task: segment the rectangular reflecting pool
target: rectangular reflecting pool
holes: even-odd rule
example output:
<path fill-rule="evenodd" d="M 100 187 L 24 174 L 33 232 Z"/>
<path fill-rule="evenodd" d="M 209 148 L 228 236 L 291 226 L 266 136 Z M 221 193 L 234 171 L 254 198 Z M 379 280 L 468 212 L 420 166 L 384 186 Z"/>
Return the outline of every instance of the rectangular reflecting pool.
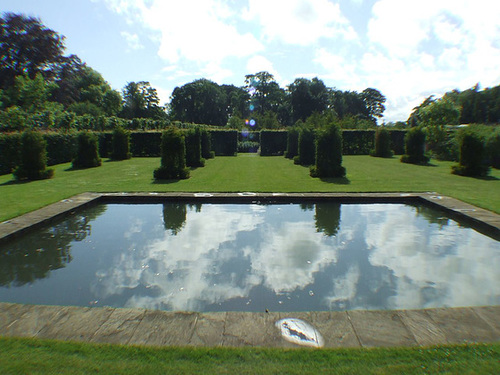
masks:
<path fill-rule="evenodd" d="M 328 202 L 311 204 L 229 204 L 169 202 L 161 204 L 103 204 L 90 206 L 52 224 L 0 245 L 0 302 L 59 305 L 127 307 L 179 311 L 317 311 L 367 309 L 407 309 L 491 305 L 500 305 L 500 242 L 446 216 L 441 211 L 422 205 L 392 204 L 360 204 Z"/>

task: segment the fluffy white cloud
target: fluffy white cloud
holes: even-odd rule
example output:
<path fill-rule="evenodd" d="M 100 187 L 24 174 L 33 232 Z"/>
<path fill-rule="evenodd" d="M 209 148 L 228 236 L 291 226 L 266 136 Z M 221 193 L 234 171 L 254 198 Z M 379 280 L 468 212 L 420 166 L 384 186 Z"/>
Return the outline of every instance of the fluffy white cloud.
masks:
<path fill-rule="evenodd" d="M 492 288 L 492 285 L 500 285 L 500 276 L 496 270 L 500 267 L 498 256 L 499 247 L 494 241 L 474 231 L 466 231 L 455 223 L 451 222 L 437 231 L 419 224 L 417 214 L 409 212 L 403 212 L 399 206 L 390 206 L 383 211 L 380 211 L 377 216 L 369 215 L 369 210 L 365 213 L 368 220 L 365 233 L 370 251 L 370 263 L 375 266 L 389 267 L 396 278 L 396 293 L 391 299 L 390 308 L 411 308 L 453 306 L 466 306 L 498 303 L 497 288 Z"/>
<path fill-rule="evenodd" d="M 233 22 L 236 12 L 223 1 L 215 0 L 187 0 L 183 1 L 135 0 L 104 0 L 113 11 L 126 16 L 129 20 L 138 21 L 145 27 L 151 29 L 158 34 L 159 46 L 158 55 L 170 63 L 176 63 L 183 58 L 201 63 L 208 63 L 219 62 L 230 56 L 245 57 L 262 50 L 262 44 L 249 32 L 241 33 Z M 213 67 L 209 70 L 214 71 Z"/>
<path fill-rule="evenodd" d="M 479 82 L 486 86 L 499 84 L 500 72 L 497 67 L 500 62 L 500 29 L 497 21 L 500 16 L 500 3 L 489 1 L 438 1 L 427 0 L 416 2 L 404 2 L 396 0 L 380 0 L 373 6 L 371 19 L 368 24 L 368 38 L 367 51 L 362 60 L 361 68 L 364 75 L 388 97 L 388 111 L 389 117 L 406 115 L 427 96 L 431 94 L 441 94 L 454 88 L 465 89 Z M 374 61 L 373 56 L 379 56 Z"/>
<path fill-rule="evenodd" d="M 305 46 L 317 42 L 319 38 L 334 38 L 339 37 L 343 39 L 354 40 L 357 36 L 347 19 L 342 15 L 339 5 L 326 0 L 276 0 L 272 1 L 260 0 L 249 0 L 247 10 L 244 16 L 247 20 L 255 21 L 262 29 L 261 31 L 265 39 L 272 41 L 276 40 L 289 44 Z"/>
<path fill-rule="evenodd" d="M 328 86 L 359 91 L 367 87 L 378 88 L 387 98 L 385 116 L 386 121 L 406 120 L 414 107 L 431 94 L 440 95 L 453 89 L 465 90 L 480 82 L 482 87 L 498 85 L 500 81 L 499 65 L 500 61 L 500 2 L 484 0 L 422 0 L 418 1 L 378 0 L 371 1 L 353 0 L 342 2 L 330 0 L 247 0 L 243 2 L 215 0 L 162 1 L 158 0 L 101 0 L 114 12 L 123 16 L 136 28 L 124 35 L 132 46 L 139 47 L 138 38 L 144 39 L 146 29 L 157 44 L 156 52 L 172 69 L 165 80 L 179 85 L 196 78 L 205 77 L 220 83 L 242 84 L 244 75 L 263 70 L 271 72 L 282 86 L 300 76 L 299 72 L 308 72 L 307 76 L 323 79 Z"/>

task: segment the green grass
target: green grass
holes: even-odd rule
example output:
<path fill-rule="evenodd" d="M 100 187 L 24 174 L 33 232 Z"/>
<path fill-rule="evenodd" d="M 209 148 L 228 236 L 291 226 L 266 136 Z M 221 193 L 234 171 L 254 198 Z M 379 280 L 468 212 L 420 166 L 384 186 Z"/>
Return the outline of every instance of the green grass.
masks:
<path fill-rule="evenodd" d="M 401 163 L 398 158 L 385 159 L 366 156 L 344 156 L 344 165 L 347 170 L 347 178 L 323 180 L 310 178 L 308 168 L 295 165 L 289 160 L 282 157 L 260 157 L 255 154 L 241 154 L 236 157 L 218 157 L 207 162 L 205 167 L 193 170 L 188 180 L 162 182 L 156 183 L 153 179 L 153 170 L 159 166 L 159 158 L 134 158 L 126 161 L 114 162 L 104 162 L 101 167 L 81 170 L 71 170 L 69 163 L 55 166 L 55 177 L 50 180 L 17 183 L 13 181 L 11 175 L 0 176 L 0 222 L 82 192 L 152 191 L 165 192 L 181 191 L 190 192 L 229 192 L 242 191 L 265 192 L 375 192 L 388 191 L 419 192 L 434 191 L 441 194 L 451 196 L 489 210 L 500 213 L 500 170 L 493 170 L 488 178 L 482 179 L 464 177 L 450 174 L 450 168 L 453 163 L 432 161 L 432 166 L 418 166 Z"/>
<path fill-rule="evenodd" d="M 419 374 L 423 373 L 438 374 L 491 374 L 500 372 L 500 344 L 488 344 L 449 346 L 423 348 L 329 349 L 315 350 L 311 349 L 225 348 L 153 348 L 110 345 L 98 345 L 29 339 L 0 338 L 0 372 L 5 375 L 10 374 L 84 374 L 92 373 L 107 374 L 158 374 L 162 373 L 185 374 L 320 374 L 328 373 L 345 374 Z"/>

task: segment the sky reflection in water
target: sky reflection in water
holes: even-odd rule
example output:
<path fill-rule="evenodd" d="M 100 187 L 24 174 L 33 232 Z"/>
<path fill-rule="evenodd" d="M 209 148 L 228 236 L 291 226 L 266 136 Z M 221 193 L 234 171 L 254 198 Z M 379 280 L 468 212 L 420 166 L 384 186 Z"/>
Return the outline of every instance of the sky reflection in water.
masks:
<path fill-rule="evenodd" d="M 0 247 L 0 301 L 25 303 L 91 306 L 136 307 L 169 310 L 215 311 L 295 311 L 365 309 L 400 309 L 450 306 L 500 305 L 500 243 L 458 223 L 429 208 L 395 204 L 346 204 L 326 203 L 306 205 L 207 204 L 199 205 L 169 203 L 162 205 L 128 205 L 114 204 L 92 207 L 51 227 Z"/>

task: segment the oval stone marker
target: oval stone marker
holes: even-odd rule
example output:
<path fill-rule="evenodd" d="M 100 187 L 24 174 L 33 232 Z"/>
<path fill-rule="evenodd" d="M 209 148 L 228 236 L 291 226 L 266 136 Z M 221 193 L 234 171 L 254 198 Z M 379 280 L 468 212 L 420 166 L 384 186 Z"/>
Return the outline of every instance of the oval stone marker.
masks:
<path fill-rule="evenodd" d="M 324 341 L 319 331 L 310 324 L 302 320 L 294 318 L 287 318 L 276 321 L 276 325 L 280 331 L 284 339 L 293 343 L 300 345 L 315 347 L 323 347 Z"/>

